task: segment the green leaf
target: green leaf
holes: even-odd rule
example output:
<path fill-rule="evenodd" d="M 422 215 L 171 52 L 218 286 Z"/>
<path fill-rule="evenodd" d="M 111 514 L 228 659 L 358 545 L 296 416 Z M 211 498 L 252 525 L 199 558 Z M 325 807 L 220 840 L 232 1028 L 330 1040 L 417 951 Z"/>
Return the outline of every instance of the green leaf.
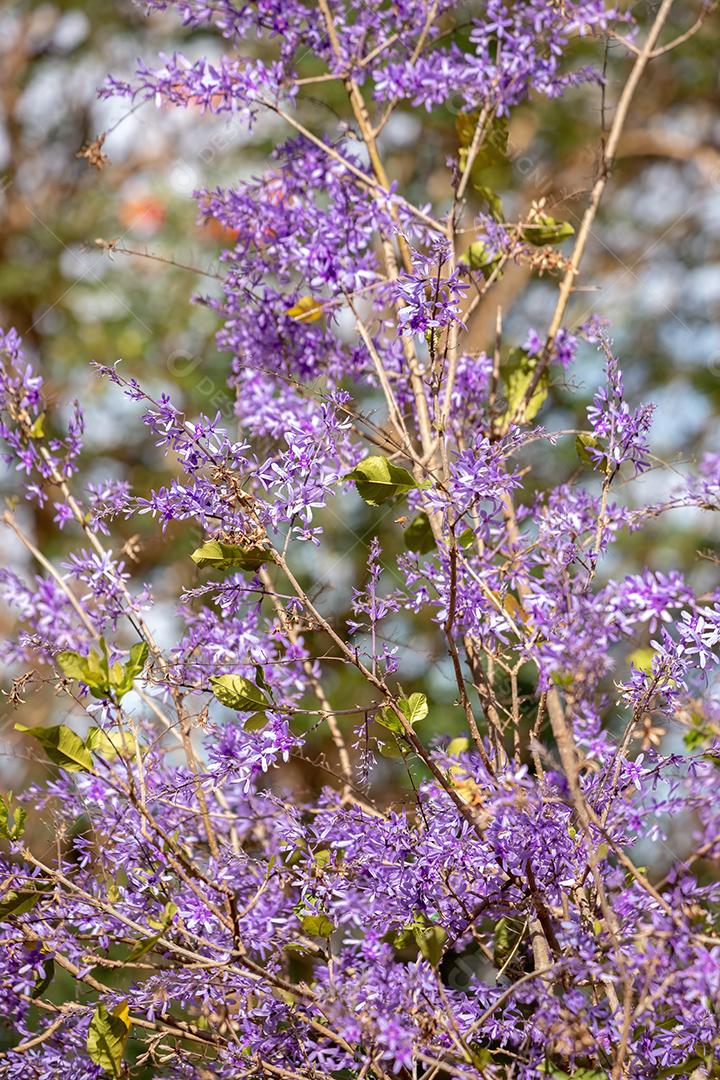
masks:
<path fill-rule="evenodd" d="M 256 732 L 262 730 L 267 724 L 268 720 L 267 715 L 263 712 L 256 712 L 243 723 L 243 729 L 248 732 Z"/>
<path fill-rule="evenodd" d="M 635 650 L 630 654 L 629 659 L 636 669 L 647 675 L 651 674 L 653 661 L 657 654 L 652 648 L 647 647 L 645 648 L 639 648 Z"/>
<path fill-rule="evenodd" d="M 524 920 L 510 917 L 501 917 L 495 927 L 493 950 L 493 960 L 498 969 L 503 968 L 510 960 L 519 946 L 525 932 L 526 924 Z"/>
<path fill-rule="evenodd" d="M 609 1074 L 602 1069 L 586 1068 L 579 1068 L 570 1073 L 555 1069 L 552 1065 L 548 1064 L 547 1071 L 552 1080 L 606 1080 Z"/>
<path fill-rule="evenodd" d="M 313 852 L 313 861 L 316 867 L 321 869 L 330 865 L 332 858 L 332 851 L 329 849 L 321 849 Z"/>
<path fill-rule="evenodd" d="M 0 795 L 0 837 L 11 840 L 17 840 L 23 834 L 27 814 L 23 807 L 18 806 L 12 807 L 12 794 L 8 792 L 7 796 Z"/>
<path fill-rule="evenodd" d="M 601 457 L 591 454 L 589 450 L 595 450 L 602 449 L 602 443 L 598 438 L 588 433 L 582 432 L 576 436 L 575 443 L 576 452 L 581 461 L 598 471 L 606 473 L 608 468 L 608 460 L 606 454 Z"/>
<path fill-rule="evenodd" d="M 472 270 L 480 271 L 487 280 L 492 275 L 495 269 L 501 263 L 501 256 L 494 254 L 480 241 L 475 241 L 468 249 L 466 256 L 469 265 Z"/>
<path fill-rule="evenodd" d="M 127 757 L 135 757 L 137 752 L 137 741 L 131 732 L 117 729 L 107 732 L 98 727 L 92 727 L 87 732 L 85 742 L 87 749 L 110 761 L 123 754 Z"/>
<path fill-rule="evenodd" d="M 360 462 L 344 479 L 355 481 L 358 493 L 369 505 L 378 506 L 397 496 L 416 489 L 417 485 L 413 477 L 405 468 L 394 465 L 386 458 L 380 455 L 372 455 Z"/>
<path fill-rule="evenodd" d="M 191 558 L 200 569 L 209 567 L 217 569 L 226 569 L 235 568 L 247 571 L 256 571 L 271 558 L 270 550 L 255 546 L 243 547 L 239 545 L 227 543 L 217 540 L 208 540 L 192 553 Z"/>
<path fill-rule="evenodd" d="M 429 517 L 425 512 L 421 510 L 413 519 L 405 530 L 404 535 L 404 542 L 407 549 L 418 554 L 426 554 L 435 549 L 436 544 Z"/>
<path fill-rule="evenodd" d="M 406 745 L 395 739 L 394 741 L 378 742 L 378 748 L 381 756 L 390 759 L 402 759 L 406 757 L 409 751 Z"/>
<path fill-rule="evenodd" d="M 118 701 L 132 689 L 133 682 L 143 669 L 148 655 L 148 645 L 144 642 L 137 643 L 131 648 L 129 659 L 124 665 L 117 661 L 109 666 L 107 645 L 102 637 L 100 641 L 101 651 L 90 650 L 87 657 L 72 651 L 63 651 L 56 656 L 57 663 L 66 677 L 76 679 L 85 683 L 95 697 L 104 698 L 114 696 Z"/>
<path fill-rule="evenodd" d="M 91 1020 L 87 1037 L 87 1051 L 92 1061 L 114 1077 L 120 1077 L 125 1049 L 132 1025 L 129 1019 L 129 1010 L 127 1002 L 123 1002 L 110 1013 L 102 1003 L 98 1005 Z"/>
<path fill-rule="evenodd" d="M 108 658 L 108 651 L 104 638 L 100 638 L 100 651 L 90 649 L 87 658 L 76 652 L 68 651 L 60 652 L 56 658 L 58 665 L 66 677 L 76 679 L 86 684 L 94 696 L 101 699 L 112 696 Z"/>
<path fill-rule="evenodd" d="M 249 680 L 238 674 L 227 674 L 219 677 L 211 677 L 211 682 L 213 689 L 213 694 L 220 703 L 230 708 L 240 711 L 262 711 L 271 704 L 265 693 Z"/>
<path fill-rule="evenodd" d="M 307 914 L 300 917 L 301 924 L 304 931 L 309 934 L 322 937 L 327 937 L 334 931 L 334 925 L 330 919 L 323 914 Z"/>
<path fill-rule="evenodd" d="M 55 963 L 52 956 L 48 956 L 43 962 L 43 975 L 38 977 L 38 980 L 35 985 L 31 996 L 35 999 L 40 998 L 52 981 L 55 973 Z"/>
<path fill-rule="evenodd" d="M 549 216 L 541 216 L 537 221 L 523 228 L 523 236 L 526 241 L 534 246 L 542 246 L 559 243 L 574 235 L 575 230 L 569 222 L 559 222 Z"/>
<path fill-rule="evenodd" d="M 400 700 L 400 706 L 410 725 L 413 726 L 420 721 L 426 718 L 429 710 L 426 696 L 425 694 L 416 692 L 411 694 L 409 698 Z"/>
<path fill-rule="evenodd" d="M 170 902 L 165 904 L 160 920 L 148 918 L 148 924 L 158 932 L 141 940 L 132 947 L 127 957 L 128 962 L 137 960 L 152 950 L 171 925 L 174 919 L 178 909 L 176 904 Z"/>
<path fill-rule="evenodd" d="M 44 890 L 40 888 L 34 890 L 24 889 L 8 892 L 0 903 L 0 922 L 7 921 L 12 917 L 17 917 L 29 911 L 37 904 L 44 894 Z"/>
<path fill-rule="evenodd" d="M 504 221 L 504 215 L 501 198 L 493 189 L 486 185 L 473 181 L 472 185 L 478 196 L 481 202 L 496 221 L 500 222 Z"/>
<path fill-rule="evenodd" d="M 87 659 L 88 684 L 94 696 L 102 697 L 107 696 L 110 690 L 110 674 L 108 648 L 105 640 L 102 636 L 99 640 L 100 650 L 90 649 Z"/>
<path fill-rule="evenodd" d="M 423 719 L 428 715 L 428 705 L 426 695 L 418 692 L 411 694 L 409 698 L 401 698 L 398 703 L 400 708 L 411 727 Z M 405 729 L 400 719 L 392 708 L 386 707 L 376 716 L 377 722 L 390 731 L 399 736 L 405 736 Z"/>
<path fill-rule="evenodd" d="M 77 652 L 66 650 L 57 654 L 56 661 L 62 672 L 68 678 L 80 681 L 87 682 L 89 675 L 87 660 Z"/>
<path fill-rule="evenodd" d="M 458 737 L 451 740 L 447 747 L 446 752 L 449 756 L 458 756 L 468 750 L 470 745 L 469 739 L 465 737 Z"/>
<path fill-rule="evenodd" d="M 416 944 L 414 933 L 415 923 L 408 925 L 397 930 L 391 930 L 385 935 L 384 940 L 391 944 L 395 949 L 402 950 L 406 949 Z"/>
<path fill-rule="evenodd" d="M 159 919 L 149 917 L 148 922 L 151 927 L 165 931 L 175 918 L 179 907 L 173 902 L 167 902 L 163 908 Z"/>
<path fill-rule="evenodd" d="M 492 118 L 485 132 L 471 168 L 471 178 L 475 178 L 486 169 L 506 163 L 509 131 L 509 118 L 505 116 Z M 474 140 L 480 115 L 479 110 L 468 113 L 459 113 L 456 117 L 456 129 L 460 146 L 459 159 L 461 170 L 465 169 L 469 148 Z"/>
<path fill-rule="evenodd" d="M 383 727 L 397 735 L 404 736 L 404 729 L 402 723 L 392 708 L 387 707 L 380 711 L 376 716 L 377 722 Z M 388 756 L 398 756 L 396 755 L 385 755 Z"/>
<path fill-rule="evenodd" d="M 48 757 L 53 763 L 70 772 L 87 771 L 92 771 L 92 760 L 90 752 L 81 738 L 66 725 L 31 728 L 18 723 L 14 726 L 16 730 L 27 733 L 41 743 Z"/>
<path fill-rule="evenodd" d="M 525 350 L 517 348 L 510 351 L 505 371 L 505 382 L 504 386 L 507 410 L 502 419 L 503 424 L 507 423 L 518 411 L 533 380 L 538 359 L 529 356 Z M 524 417 L 526 421 L 533 421 L 549 393 L 549 373 L 546 367 L 525 409 Z"/>
<path fill-rule="evenodd" d="M 130 684 L 142 671 L 148 658 L 149 648 L 145 641 L 134 644 L 131 648 L 128 661 L 125 663 L 123 668 L 126 681 L 129 680 Z"/>
<path fill-rule="evenodd" d="M 28 434 L 30 438 L 36 439 L 43 438 L 45 434 L 45 422 L 46 416 L 45 412 L 41 412 L 36 418 L 29 429 Z"/>
<path fill-rule="evenodd" d="M 443 927 L 434 924 L 426 926 L 416 925 L 413 929 L 413 935 L 421 954 L 433 967 L 437 967 L 442 959 L 443 949 L 447 938 L 447 934 Z"/>

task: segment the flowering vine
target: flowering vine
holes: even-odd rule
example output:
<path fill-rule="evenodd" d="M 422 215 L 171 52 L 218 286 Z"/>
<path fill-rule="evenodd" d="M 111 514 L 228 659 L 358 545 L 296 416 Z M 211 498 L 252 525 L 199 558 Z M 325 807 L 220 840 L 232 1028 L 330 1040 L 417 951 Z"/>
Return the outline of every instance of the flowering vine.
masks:
<path fill-rule="evenodd" d="M 0 340 L 0 433 L 8 477 L 22 484 L 2 523 L 35 563 L 33 577 L 0 570 L 0 593 L 17 615 L 17 633 L 3 645 L 19 741 L 47 764 L 49 780 L 1 803 L 0 999 L 15 1040 L 0 1060 L 7 1078 L 128 1076 L 325 1078 L 654 1077 L 719 1075 L 720 885 L 697 867 L 720 857 L 718 651 L 719 599 L 672 570 L 605 576 L 603 559 L 620 538 L 679 506 L 718 510 L 718 454 L 662 504 L 624 499 L 625 484 L 649 467 L 652 408 L 629 401 L 608 331 L 566 326 L 567 306 L 631 99 L 664 27 L 671 0 L 631 42 L 622 15 L 602 0 L 490 0 L 467 13 L 449 0 L 383 3 L 151 1 L 225 40 L 220 60 L 166 57 L 102 91 L 134 100 L 236 114 L 248 126 L 271 114 L 288 129 L 263 175 L 197 194 L 200 214 L 226 226 L 218 342 L 228 353 L 234 415 L 187 416 L 168 394 L 156 395 L 113 363 L 96 371 L 133 402 L 176 474 L 166 485 L 139 489 L 116 477 L 80 482 L 83 416 L 78 405 L 64 426 L 45 400 L 43 379 L 11 329 Z M 508 116 L 533 94 L 555 97 L 601 79 L 600 66 L 576 62 L 578 38 L 599 58 L 610 32 L 630 50 L 630 73 L 604 147 L 604 161 L 578 232 L 535 203 L 509 222 L 485 171 L 507 148 Z M 399 107 L 425 113 L 448 103 L 460 112 L 457 155 L 448 164 L 448 196 L 419 206 L 385 170 L 382 132 Z M 499 320 L 495 355 L 472 349 L 471 321 L 511 263 L 525 265 L 558 286 L 551 323 L 508 341 Z M 372 537 L 364 575 L 345 589 L 352 618 L 342 620 L 319 588 L 330 517 L 342 518 L 349 500 L 364 500 L 376 524 L 391 514 L 399 555 Z M 582 432 L 550 431 L 546 401 L 581 349 L 597 350 L 606 367 Z M 180 539 L 186 554 L 166 577 L 138 581 L 131 549 L 115 540 L 118 522 L 146 522 Z M 433 694 L 419 690 L 416 633 L 424 635 L 452 683 L 453 732 L 427 737 Z M 59 561 L 39 549 L 26 524 L 25 506 L 47 507 L 71 552 Z M 570 438 L 579 459 L 572 480 L 555 485 L 533 480 L 540 450 L 549 461 Z M 58 688 L 60 723 L 25 724 L 27 699 L 46 682 Z M 27 841 L 26 813 L 49 807 L 60 825 L 50 854 Z M 348 113 L 303 112 L 303 88 L 339 84 Z M 318 774 L 315 794 L 293 792 L 287 779 L 296 760 Z M 639 845 L 653 843 L 669 856 L 663 878 L 640 866 Z M 689 842 L 679 855 L 671 846 L 679 826 Z M 319 729 L 331 750 L 316 753 Z"/>

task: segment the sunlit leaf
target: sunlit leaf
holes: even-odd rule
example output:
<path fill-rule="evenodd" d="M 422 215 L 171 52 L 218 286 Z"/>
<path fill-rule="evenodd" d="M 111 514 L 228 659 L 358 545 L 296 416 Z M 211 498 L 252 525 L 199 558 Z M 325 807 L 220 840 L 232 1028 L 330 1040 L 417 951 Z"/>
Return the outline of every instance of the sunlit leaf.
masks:
<path fill-rule="evenodd" d="M 426 694 L 415 692 L 409 698 L 401 700 L 399 704 L 409 724 L 413 726 L 420 721 L 427 717 L 429 709 Z"/>
<path fill-rule="evenodd" d="M 538 361 L 536 357 L 530 357 L 524 349 L 512 349 L 504 368 L 504 391 L 508 409 L 502 419 L 504 425 L 513 417 L 517 415 L 535 376 L 535 372 Z M 532 421 L 537 415 L 549 392 L 549 374 L 546 366 L 525 408 L 524 417 L 525 421 Z"/>
<path fill-rule="evenodd" d="M 92 770 L 92 760 L 90 752 L 81 738 L 73 731 L 65 725 L 31 728 L 19 723 L 15 725 L 16 730 L 26 733 L 38 741 L 42 746 L 47 756 L 53 763 L 70 772 L 87 771 Z"/>
<path fill-rule="evenodd" d="M 74 651 L 66 650 L 57 654 L 55 659 L 63 674 L 68 678 L 74 679 L 85 682 L 89 676 L 89 671 L 86 658 Z"/>
<path fill-rule="evenodd" d="M 369 505 L 378 506 L 397 496 L 416 489 L 417 485 L 412 475 L 404 468 L 393 464 L 386 458 L 380 455 L 373 455 L 364 459 L 350 472 L 346 475 L 345 479 L 354 481 L 359 494 Z"/>
<path fill-rule="evenodd" d="M 328 917 L 321 913 L 313 913 L 300 916 L 301 926 L 306 933 L 316 936 L 327 937 L 334 931 L 334 925 Z"/>
<path fill-rule="evenodd" d="M 638 670 L 646 674 L 652 674 L 652 669 L 653 661 L 657 654 L 652 648 L 646 647 L 636 649 L 630 654 L 629 659 L 630 663 Z"/>
<path fill-rule="evenodd" d="M 28 430 L 29 437 L 35 439 L 43 438 L 45 434 L 45 423 L 46 415 L 43 411 L 36 418 Z"/>
<path fill-rule="evenodd" d="M 470 745 L 468 737 L 456 737 L 448 744 L 446 752 L 450 756 L 458 756 L 468 750 Z"/>
<path fill-rule="evenodd" d="M 200 569 L 209 567 L 217 569 L 227 569 L 234 568 L 249 571 L 256 571 L 272 557 L 269 550 L 254 546 L 245 547 L 216 540 L 208 540 L 192 553 L 191 558 Z"/>
<path fill-rule="evenodd" d="M 240 711 L 262 711 L 271 704 L 265 693 L 249 680 L 238 674 L 227 674 L 222 676 L 211 678 L 213 694 L 220 703 L 230 708 Z"/>
<path fill-rule="evenodd" d="M 428 705 L 426 695 L 418 692 L 411 694 L 409 698 L 402 698 L 397 702 L 408 723 L 412 727 L 428 715 Z M 376 715 L 377 722 L 388 730 L 399 736 L 405 736 L 405 729 L 402 722 L 393 708 L 387 706 Z"/>
<path fill-rule="evenodd" d="M 22 806 L 12 806 L 12 793 L 5 795 L 0 795 L 0 837 L 11 840 L 16 840 L 23 834 L 27 814 Z"/>
<path fill-rule="evenodd" d="M 437 967 L 442 959 L 444 945 L 447 939 L 447 934 L 443 927 L 434 924 L 426 926 L 415 926 L 412 932 L 421 954 L 433 967 Z"/>
<path fill-rule="evenodd" d="M 85 745 L 90 751 L 99 755 L 109 761 L 119 756 L 135 757 L 137 750 L 137 741 L 131 732 L 117 729 L 107 732 L 98 727 L 93 727 L 88 730 L 85 739 Z"/>
<path fill-rule="evenodd" d="M 472 270 L 480 271 L 486 279 L 490 277 L 501 261 L 501 256 L 494 253 L 486 247 L 484 243 L 480 241 L 476 241 L 467 249 L 466 256 L 469 265 Z"/>
<path fill-rule="evenodd" d="M 88 1031 L 87 1040 L 87 1050 L 92 1061 L 114 1077 L 121 1076 L 122 1065 L 125 1049 L 132 1025 L 129 1019 L 129 1010 L 127 1002 L 123 1002 L 110 1013 L 102 1003 L 98 1005 L 93 1014 Z"/>

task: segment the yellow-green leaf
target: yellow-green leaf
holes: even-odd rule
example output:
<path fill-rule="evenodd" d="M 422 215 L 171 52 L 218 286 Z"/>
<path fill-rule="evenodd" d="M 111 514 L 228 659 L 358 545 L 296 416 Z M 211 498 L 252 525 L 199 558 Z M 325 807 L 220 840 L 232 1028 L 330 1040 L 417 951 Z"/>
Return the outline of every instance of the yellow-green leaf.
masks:
<path fill-rule="evenodd" d="M 222 676 L 211 678 L 213 693 L 217 700 L 225 706 L 236 710 L 257 712 L 263 710 L 269 706 L 270 702 L 265 693 L 249 680 L 238 674 L 227 674 Z"/>
<path fill-rule="evenodd" d="M 400 706 L 409 724 L 413 726 L 427 716 L 429 709 L 426 694 L 415 692 L 409 698 L 400 700 Z"/>
<path fill-rule="evenodd" d="M 110 1013 L 102 1003 L 98 1005 L 91 1020 L 87 1037 L 87 1051 L 92 1061 L 114 1077 L 120 1077 L 125 1049 L 132 1026 L 129 1017 L 129 1010 L 127 1002 L 123 1002 Z"/>
<path fill-rule="evenodd" d="M 256 546 L 243 547 L 239 545 L 227 543 L 217 540 L 208 540 L 192 553 L 191 558 L 200 569 L 208 567 L 219 569 L 226 569 L 235 568 L 247 571 L 255 571 L 271 558 L 269 550 Z"/>
<path fill-rule="evenodd" d="M 28 432 L 29 437 L 35 439 L 42 438 L 45 434 L 45 430 L 44 423 L 45 425 L 46 414 L 42 411 L 36 418 L 32 424 Z"/>
<path fill-rule="evenodd" d="M 23 834 L 27 814 L 23 807 L 12 805 L 12 794 L 8 792 L 7 796 L 0 795 L 0 836 L 6 839 L 15 840 Z"/>
<path fill-rule="evenodd" d="M 509 962 L 519 946 L 526 929 L 526 921 L 510 917 L 501 917 L 495 927 L 493 950 L 493 961 L 498 969 L 504 968 Z"/>
<path fill-rule="evenodd" d="M 652 673 L 652 666 L 656 653 L 652 648 L 646 647 L 636 649 L 630 654 L 629 659 L 636 669 L 648 675 Z"/>
<path fill-rule="evenodd" d="M 504 215 L 501 198 L 492 188 L 484 184 L 481 184 L 474 180 L 472 185 L 478 196 L 482 204 L 484 204 L 491 215 L 496 221 L 501 222 L 504 220 Z"/>
<path fill-rule="evenodd" d="M 534 379 L 538 358 L 530 357 L 524 349 L 512 349 L 509 355 L 504 374 L 504 389 L 507 406 L 507 410 L 501 421 L 506 423 L 517 414 Z M 549 392 L 549 374 L 546 366 L 525 408 L 524 417 L 525 421 L 532 421 L 537 415 Z"/>
<path fill-rule="evenodd" d="M 486 279 L 490 277 L 501 260 L 501 256 L 494 254 L 480 241 L 475 241 L 468 249 L 466 257 L 471 270 L 476 270 L 481 272 Z"/>
<path fill-rule="evenodd" d="M 607 472 L 608 464 L 608 460 L 605 454 L 600 455 L 591 453 L 591 450 L 597 451 L 602 449 L 602 443 L 597 437 L 589 433 L 581 432 L 576 436 L 575 443 L 576 452 L 581 461 L 593 468 L 603 473 Z"/>
<path fill-rule="evenodd" d="M 85 745 L 92 753 L 96 753 L 110 762 L 119 755 L 123 755 L 127 758 L 135 757 L 137 750 L 137 741 L 131 732 L 118 729 L 107 732 L 98 727 L 91 727 L 87 733 L 85 740 Z"/>
<path fill-rule="evenodd" d="M 358 493 L 369 505 L 378 506 L 399 495 L 408 493 L 418 486 L 408 470 L 393 464 L 386 458 L 380 455 L 371 455 L 359 463 L 344 479 L 355 481 Z"/>
<path fill-rule="evenodd" d="M 542 216 L 535 222 L 523 228 L 523 236 L 526 241 L 534 246 L 542 246 L 559 243 L 574 235 L 575 230 L 569 222 L 559 222 L 549 216 Z"/>
<path fill-rule="evenodd" d="M 457 756 L 468 751 L 470 745 L 469 739 L 465 737 L 458 737 L 451 740 L 446 751 L 449 756 Z"/>
<path fill-rule="evenodd" d="M 90 752 L 81 738 L 66 725 L 31 728 L 19 723 L 15 725 L 16 730 L 29 734 L 40 743 L 51 761 L 67 771 L 90 771 L 92 767 L 92 760 Z"/>
<path fill-rule="evenodd" d="M 426 926 L 417 925 L 413 927 L 414 938 L 422 956 L 434 967 L 438 966 L 442 958 L 444 945 L 447 939 L 447 934 L 443 927 L 434 924 Z"/>
<path fill-rule="evenodd" d="M 267 725 L 268 719 L 267 715 L 263 712 L 255 712 L 244 722 L 243 727 L 244 730 L 251 733 L 260 731 Z"/>
<path fill-rule="evenodd" d="M 334 925 L 330 919 L 323 914 L 307 914 L 300 917 L 301 924 L 304 931 L 309 934 L 322 937 L 327 937 L 334 931 Z"/>
<path fill-rule="evenodd" d="M 177 905 L 171 902 L 165 905 L 160 919 L 147 919 L 150 926 L 158 932 L 140 940 L 132 947 L 127 957 L 128 962 L 136 960 L 150 952 L 169 928 L 178 910 Z"/>

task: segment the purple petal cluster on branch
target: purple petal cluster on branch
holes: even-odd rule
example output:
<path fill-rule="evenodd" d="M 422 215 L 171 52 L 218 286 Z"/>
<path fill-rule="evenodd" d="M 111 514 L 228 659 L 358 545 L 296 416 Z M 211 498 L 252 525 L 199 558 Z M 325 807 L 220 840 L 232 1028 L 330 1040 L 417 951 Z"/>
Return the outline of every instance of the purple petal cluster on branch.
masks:
<path fill-rule="evenodd" d="M 700 595 L 679 572 L 652 569 L 603 578 L 603 556 L 622 538 L 676 507 L 720 508 L 717 453 L 664 504 L 624 500 L 625 485 L 648 467 L 652 407 L 627 402 L 619 362 L 604 331 L 559 327 L 578 265 L 552 248 L 573 232 L 529 206 L 514 226 L 473 209 L 468 182 L 509 111 L 533 92 L 556 96 L 599 73 L 574 64 L 574 41 L 588 37 L 597 54 L 619 15 L 600 0 L 491 0 L 467 13 L 448 0 L 402 0 L 398 3 L 154 0 L 150 8 L 174 8 L 189 27 L 216 28 L 229 51 L 216 61 L 169 58 L 104 92 L 236 115 L 249 126 L 269 112 L 289 129 L 262 176 L 196 195 L 200 212 L 228 229 L 218 341 L 228 353 L 233 416 L 186 416 L 166 393 L 157 398 L 115 365 L 98 372 L 142 408 L 141 421 L 176 470 L 171 481 L 140 491 L 118 476 L 80 484 L 83 420 L 78 407 L 62 432 L 13 330 L 0 339 L 0 434 L 13 495 L 2 521 L 33 565 L 30 575 L 0 570 L 0 594 L 17 615 L 17 633 L 1 653 L 16 675 L 8 696 L 17 709 L 46 682 L 57 687 L 61 723 L 20 729 L 19 739 L 48 765 L 48 782 L 0 802 L 0 999 L 14 1038 L 0 1059 L 9 1080 L 59 1075 L 388 1080 L 717 1076 L 720 978 L 720 883 L 696 865 L 720 857 L 717 593 Z M 460 111 L 471 133 L 449 169 L 452 200 L 418 207 L 385 172 L 380 135 L 400 102 L 421 112 L 439 105 Z M 545 251 L 540 271 L 559 277 L 561 299 L 550 331 L 505 341 L 499 319 L 496 355 L 473 352 L 466 329 L 507 262 L 527 260 L 528 243 Z M 535 479 L 569 436 L 535 424 L 552 386 L 583 348 L 599 348 L 607 372 L 588 412 L 590 431 L 573 433 L 580 467 L 555 486 Z M 386 549 L 373 536 L 363 576 L 346 587 L 347 620 L 323 598 L 321 574 L 335 572 L 328 526 L 362 498 L 395 539 Z M 151 583 L 139 581 L 115 533 L 116 518 L 182 541 L 188 558 Z M 451 679 L 453 737 L 433 723 L 432 681 L 419 688 L 420 634 Z M 50 499 L 68 554 L 58 560 L 39 549 L 26 524 L 25 500 L 42 509 Z M 52 814 L 58 833 L 50 855 L 25 840 L 25 810 Z M 308 109 L 303 87 L 340 83 L 347 114 Z M 652 843 L 667 856 L 661 879 L 637 865 L 637 845 Z M 318 775 L 315 795 L 291 789 L 292 763 Z M 670 5 L 663 0 L 650 32 L 651 51 Z M 638 79 L 650 53 L 633 45 Z"/>

